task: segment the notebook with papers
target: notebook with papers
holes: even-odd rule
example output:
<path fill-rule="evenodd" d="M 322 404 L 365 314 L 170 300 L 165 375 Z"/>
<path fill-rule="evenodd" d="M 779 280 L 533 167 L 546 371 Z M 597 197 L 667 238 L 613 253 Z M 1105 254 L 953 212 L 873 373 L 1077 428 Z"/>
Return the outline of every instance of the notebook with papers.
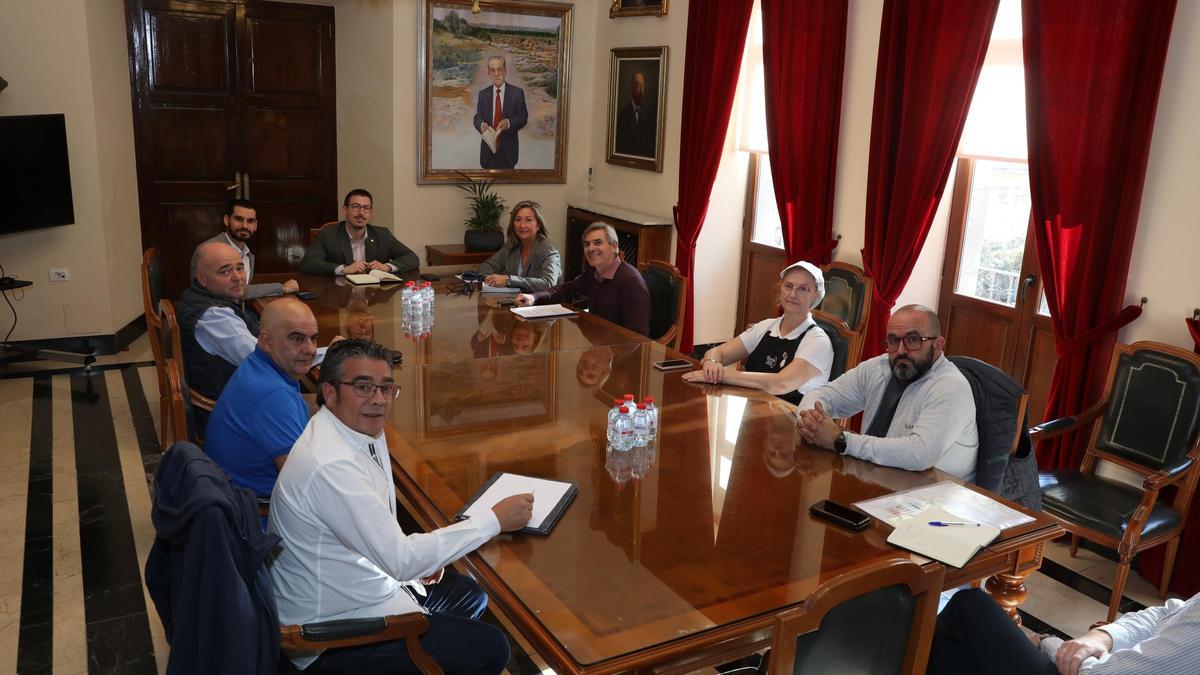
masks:
<path fill-rule="evenodd" d="M 898 524 L 887 540 L 891 544 L 958 568 L 962 567 L 980 550 L 999 537 L 1001 530 L 993 526 L 969 521 L 947 511 L 934 507 L 922 511 Z"/>
<path fill-rule="evenodd" d="M 456 521 L 479 515 L 490 509 L 501 500 L 514 495 L 530 493 L 534 496 L 533 511 L 529 523 L 519 533 L 548 535 L 578 493 L 576 483 L 545 479 L 509 473 L 496 473 L 467 503 L 455 516 Z"/>

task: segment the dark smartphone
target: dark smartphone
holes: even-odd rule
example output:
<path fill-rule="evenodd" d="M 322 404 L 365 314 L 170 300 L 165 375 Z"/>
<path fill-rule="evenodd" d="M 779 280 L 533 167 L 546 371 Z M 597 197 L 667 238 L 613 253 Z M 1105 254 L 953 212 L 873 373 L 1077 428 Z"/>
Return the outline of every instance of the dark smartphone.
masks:
<path fill-rule="evenodd" d="M 814 504 L 810 508 L 810 513 L 817 517 L 847 528 L 856 531 L 864 529 L 870 524 L 870 516 L 853 508 L 828 500 L 823 500 Z"/>
<path fill-rule="evenodd" d="M 654 362 L 653 367 L 661 371 L 679 370 L 684 369 L 689 369 L 693 367 L 692 362 L 684 359 L 674 359 Z"/>
<path fill-rule="evenodd" d="M 295 294 L 298 299 L 303 300 L 311 300 L 317 297 L 315 293 L 307 291 L 299 291 Z"/>
<path fill-rule="evenodd" d="M 499 308 L 510 308 L 516 306 L 516 301 L 512 299 L 500 299 L 496 301 L 496 306 Z"/>

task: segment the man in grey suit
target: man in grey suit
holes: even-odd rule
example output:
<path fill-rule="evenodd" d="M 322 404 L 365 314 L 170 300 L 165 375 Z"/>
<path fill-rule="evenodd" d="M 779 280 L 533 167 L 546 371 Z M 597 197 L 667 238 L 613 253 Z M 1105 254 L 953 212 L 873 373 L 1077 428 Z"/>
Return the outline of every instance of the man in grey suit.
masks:
<path fill-rule="evenodd" d="M 258 221 L 255 205 L 247 199 L 235 199 L 228 203 L 223 219 L 224 231 L 201 243 L 218 242 L 233 246 L 241 255 L 247 284 L 243 300 L 294 293 L 299 290 L 298 283 L 293 279 L 280 283 L 249 284 L 253 274 L 255 257 L 248 247 L 248 241 L 257 231 Z M 198 246 L 192 256 L 190 267 L 190 280 L 196 279 L 198 256 L 200 246 Z"/>
<path fill-rule="evenodd" d="M 366 189 L 353 189 L 345 196 L 342 209 L 343 220 L 335 225 L 324 228 L 308 248 L 300 264 L 300 271 L 310 274 L 343 276 L 349 274 L 361 274 L 374 270 L 402 274 L 419 269 L 419 260 L 416 254 L 396 238 L 389 229 L 370 224 L 373 204 L 372 196 Z"/>

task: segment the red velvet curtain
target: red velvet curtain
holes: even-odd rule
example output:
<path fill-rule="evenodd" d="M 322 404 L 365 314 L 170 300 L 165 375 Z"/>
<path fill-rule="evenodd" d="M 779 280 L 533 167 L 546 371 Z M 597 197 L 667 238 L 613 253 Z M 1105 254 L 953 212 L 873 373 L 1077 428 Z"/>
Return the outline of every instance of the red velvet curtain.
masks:
<path fill-rule="evenodd" d="M 788 261 L 805 260 L 820 265 L 829 262 L 836 241 L 832 235 L 832 224 L 848 10 L 848 0 L 761 0 L 767 134 L 775 194 L 782 224 L 784 245 Z"/>
<path fill-rule="evenodd" d="M 676 265 L 685 276 L 693 278 L 695 248 L 708 206 L 711 189 L 717 172 L 743 57 L 746 35 L 753 4 L 751 0 L 692 0 L 689 5 L 684 71 L 678 195 L 674 213 L 677 238 Z M 685 303 L 681 350 L 686 353 L 693 349 L 694 283 L 688 283 Z"/>
<path fill-rule="evenodd" d="M 952 1 L 940 0 L 888 0 L 884 5 L 876 76 L 867 191 L 865 243 L 861 253 L 865 270 L 875 279 L 875 294 L 866 331 L 863 359 L 880 353 L 892 307 L 911 274 L 944 190 L 986 52 L 999 0 Z"/>
<path fill-rule="evenodd" d="M 1033 229 L 1058 352 L 1045 419 L 1052 419 L 1086 410 L 1102 394 L 1117 330 L 1140 315 L 1140 306 L 1122 307 L 1164 63 L 1176 4 L 1174 0 L 1023 0 L 1023 40 Z M 1091 431 L 1066 435 L 1039 446 L 1039 467 L 1050 469 L 1078 469 Z"/>

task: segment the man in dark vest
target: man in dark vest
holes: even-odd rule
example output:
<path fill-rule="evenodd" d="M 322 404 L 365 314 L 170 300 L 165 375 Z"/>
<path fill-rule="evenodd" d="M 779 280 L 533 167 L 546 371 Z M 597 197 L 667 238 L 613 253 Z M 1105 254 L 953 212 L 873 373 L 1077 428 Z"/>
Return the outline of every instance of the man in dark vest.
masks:
<path fill-rule="evenodd" d="M 254 350 L 259 330 L 259 319 L 242 301 L 246 286 L 246 274 L 241 254 L 229 244 L 218 242 L 208 242 L 201 245 L 196 251 L 197 267 L 191 286 L 184 291 L 176 307 L 180 326 L 184 369 L 190 388 L 208 398 L 216 400 L 242 360 Z M 201 409 L 197 416 L 197 426 L 202 430 L 209 414 Z"/>

